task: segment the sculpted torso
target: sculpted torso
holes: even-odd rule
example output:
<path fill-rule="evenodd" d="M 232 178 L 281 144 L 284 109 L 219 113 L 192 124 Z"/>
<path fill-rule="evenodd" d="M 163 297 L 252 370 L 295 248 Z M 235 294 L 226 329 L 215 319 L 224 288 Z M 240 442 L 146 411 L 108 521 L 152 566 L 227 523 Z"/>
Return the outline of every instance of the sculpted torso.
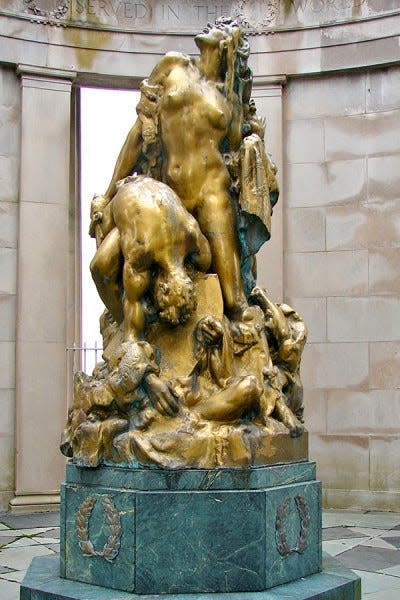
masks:
<path fill-rule="evenodd" d="M 139 272 L 145 272 L 155 263 L 166 273 L 172 273 L 178 269 L 182 269 L 184 260 L 193 256 L 193 260 L 199 260 L 200 252 L 207 254 L 209 259 L 208 245 L 195 220 L 185 209 L 180 202 L 178 197 L 167 186 L 146 176 L 130 177 L 120 188 L 114 198 L 112 207 L 114 221 L 120 233 L 121 249 L 126 261 Z"/>
<path fill-rule="evenodd" d="M 216 193 L 226 194 L 229 178 L 220 150 L 220 144 L 228 129 L 232 116 L 224 97 L 217 87 L 216 82 L 207 80 L 201 76 L 198 67 L 189 59 L 177 57 L 166 68 L 168 74 L 160 79 L 163 90 L 159 112 L 161 139 L 166 152 L 164 171 L 166 183 L 174 189 L 187 209 L 191 212 L 207 201 L 210 191 L 209 187 L 211 182 Z"/>

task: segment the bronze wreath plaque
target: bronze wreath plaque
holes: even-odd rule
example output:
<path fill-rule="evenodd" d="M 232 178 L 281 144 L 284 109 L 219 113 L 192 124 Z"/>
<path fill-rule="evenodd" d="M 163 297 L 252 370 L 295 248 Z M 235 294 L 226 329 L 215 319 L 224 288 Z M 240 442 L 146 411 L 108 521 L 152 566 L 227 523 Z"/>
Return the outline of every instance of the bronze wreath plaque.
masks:
<path fill-rule="evenodd" d="M 101 497 L 102 506 L 110 529 L 110 534 L 107 541 L 104 545 L 102 551 L 96 551 L 92 543 L 89 538 L 89 522 L 92 511 L 97 501 L 96 497 L 92 495 L 82 502 L 78 509 L 76 518 L 77 532 L 79 540 L 79 546 L 83 554 L 87 556 L 98 556 L 103 558 L 109 562 L 113 562 L 119 553 L 120 545 L 120 540 L 122 533 L 120 518 L 117 510 L 111 498 L 105 496 Z"/>
<path fill-rule="evenodd" d="M 295 546 L 292 547 L 287 540 L 285 529 L 285 522 L 290 501 L 290 498 L 286 498 L 280 505 L 277 511 L 275 524 L 276 530 L 276 543 L 278 551 L 283 557 L 296 552 L 300 554 L 307 548 L 308 529 L 310 522 L 310 517 L 308 504 L 305 498 L 299 495 L 294 497 L 295 502 L 300 518 L 300 531 Z"/>

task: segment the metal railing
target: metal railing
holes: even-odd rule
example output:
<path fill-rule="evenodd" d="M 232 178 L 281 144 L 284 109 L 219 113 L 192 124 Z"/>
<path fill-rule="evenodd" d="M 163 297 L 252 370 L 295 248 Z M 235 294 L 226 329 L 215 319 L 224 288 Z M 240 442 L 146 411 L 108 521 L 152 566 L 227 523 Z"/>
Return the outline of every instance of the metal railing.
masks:
<path fill-rule="evenodd" d="M 98 345 L 97 340 L 92 344 L 88 344 L 84 341 L 82 346 L 79 346 L 74 343 L 71 347 L 66 347 L 68 369 L 73 375 L 78 371 L 82 371 L 88 374 L 91 374 L 94 367 L 101 358 L 103 349 L 101 345 Z"/>

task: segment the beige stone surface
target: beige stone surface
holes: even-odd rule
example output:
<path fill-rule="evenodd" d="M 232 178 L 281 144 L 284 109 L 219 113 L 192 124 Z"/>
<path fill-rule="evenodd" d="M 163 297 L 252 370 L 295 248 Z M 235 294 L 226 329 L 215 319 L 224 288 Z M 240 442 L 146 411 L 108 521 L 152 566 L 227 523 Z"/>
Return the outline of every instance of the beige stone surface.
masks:
<path fill-rule="evenodd" d="M 327 393 L 326 390 L 312 389 L 307 389 L 304 394 L 304 416 L 306 428 L 310 434 L 318 433 L 319 434 L 326 434 L 327 397 Z"/>
<path fill-rule="evenodd" d="M 342 389 L 340 390 L 328 390 L 327 395 L 327 433 L 332 434 L 393 434 L 399 432 L 398 416 L 400 412 L 400 389 L 357 391 Z"/>
<path fill-rule="evenodd" d="M 393 155 L 387 154 L 382 156 L 374 156 L 368 157 L 368 200 L 372 202 L 382 200 L 398 200 L 400 196 L 400 154 Z"/>
<path fill-rule="evenodd" d="M 292 163 L 310 163 L 314 162 L 319 163 L 324 160 L 324 125 L 322 119 L 315 119 L 303 120 L 299 120 L 287 121 L 284 129 L 285 143 L 285 160 Z"/>
<path fill-rule="evenodd" d="M 38 491 L 42 493 L 56 493 L 63 476 L 64 458 L 57 450 L 67 410 L 65 398 L 61 395 L 66 383 L 65 344 L 61 343 L 20 342 L 17 357 L 17 370 L 25 376 L 17 379 L 17 442 L 23 453 L 18 453 L 16 476 L 17 492 L 32 493 Z"/>
<path fill-rule="evenodd" d="M 285 297 L 285 302 L 294 308 L 302 317 L 308 328 L 308 335 L 307 339 L 308 343 L 323 342 L 327 341 L 326 314 L 326 298 L 309 298 Z"/>
<path fill-rule="evenodd" d="M 18 166 L 19 162 L 17 157 L 8 155 L 0 155 L 0 202 L 18 202 Z M 16 131 L 14 135 L 19 135 Z"/>
<path fill-rule="evenodd" d="M 9 294 L 4 294 L 0 293 L 0 341 L 15 341 L 16 310 L 16 296 Z"/>
<path fill-rule="evenodd" d="M 15 389 L 0 389 L 0 435 L 7 436 L 14 436 L 15 418 Z"/>
<path fill-rule="evenodd" d="M 20 210 L 20 237 L 21 241 L 19 275 L 18 338 L 25 341 L 65 341 L 66 319 L 66 286 L 68 234 L 68 216 L 67 207 L 55 204 L 45 204 L 29 202 L 22 202 Z"/>
<path fill-rule="evenodd" d="M 365 388 L 368 380 L 368 344 L 364 343 L 315 343 L 305 347 L 302 363 L 302 378 L 306 391 L 310 388 L 325 389 L 333 388 L 358 387 Z"/>
<path fill-rule="evenodd" d="M 390 511 L 397 510 L 400 505 L 400 492 L 396 492 L 369 490 L 356 490 L 350 489 L 346 490 L 332 489 L 323 489 L 323 505 L 330 508 L 345 509 L 354 509 L 358 511 L 363 508 L 379 511 Z"/>
<path fill-rule="evenodd" d="M 373 112 L 390 110 L 399 108 L 400 104 L 400 69 L 398 65 L 384 69 L 372 70 L 367 73 L 367 81 L 366 108 L 367 112 Z"/>
<path fill-rule="evenodd" d="M 366 104 L 366 73 L 357 74 L 344 74 L 338 75 L 332 74 L 328 76 L 308 78 L 304 78 L 300 80 L 290 80 L 285 90 L 285 118 L 289 120 L 312 118 L 337 115 L 347 115 L 364 113 Z"/>
<path fill-rule="evenodd" d="M 369 489 L 369 439 L 365 436 L 356 436 L 312 435 L 310 441 L 310 457 L 317 462 L 317 475 L 322 481 L 325 488 L 330 489 L 339 489 L 364 490 Z"/>
<path fill-rule="evenodd" d="M 400 471 L 399 466 L 400 444 L 400 435 L 395 436 L 371 438 L 370 443 L 371 453 L 371 488 L 377 490 L 400 491 Z"/>
<path fill-rule="evenodd" d="M 0 105 L 0 146 L 2 154 L 17 155 L 19 147 L 19 140 L 16 134 L 17 127 L 19 120 L 19 110 L 17 106 L 13 105 Z"/>
<path fill-rule="evenodd" d="M 33 202 L 51 204 L 65 204 L 65 199 L 68 195 L 68 178 L 61 176 L 59 165 L 68 165 L 69 149 L 70 94 L 63 90 L 40 89 L 29 87 L 23 87 L 23 105 L 27 113 L 24 117 L 22 127 L 23 143 L 21 160 L 23 164 L 23 169 L 21 183 L 21 197 L 24 202 Z M 51 122 L 47 119 L 51 114 Z"/>
<path fill-rule="evenodd" d="M 6 435 L 0 434 L 0 463 L 2 466 L 0 470 L 0 490 L 5 491 L 13 490 L 14 484 L 14 440 L 13 435 Z"/>
<path fill-rule="evenodd" d="M 147 31 L 164 31 L 180 29 L 184 31 L 195 31 L 208 21 L 212 22 L 221 15 L 232 16 L 236 15 L 238 10 L 237 0 L 225 0 L 224 5 L 216 5 L 212 2 L 206 1 L 201 5 L 194 5 L 190 2 L 183 4 L 178 0 L 170 0 L 167 5 L 161 4 L 156 0 L 148 0 L 144 3 L 123 6 L 117 5 L 112 9 L 100 1 L 92 0 L 90 5 L 71 5 L 62 22 L 71 25 L 81 22 L 89 29 L 101 25 L 118 29 L 135 29 Z M 395 0 L 350 2 L 289 2 L 285 4 L 278 2 L 270 2 L 268 6 L 261 0 L 252 0 L 251 4 L 246 3 L 240 4 L 242 15 L 252 30 L 263 31 L 271 27 L 277 30 L 289 28 L 298 28 L 348 22 L 361 20 L 366 17 L 375 17 L 393 12 L 397 6 Z M 25 15 L 27 10 L 16 0 L 7 0 L 5 6 L 7 13 Z M 37 16 L 32 6 L 28 13 L 31 17 Z"/>
<path fill-rule="evenodd" d="M 400 339 L 400 296 L 394 297 L 371 296 L 360 298 L 327 298 L 327 316 L 328 340 L 334 342 L 352 341 L 356 342 L 367 341 L 394 341 Z"/>
<path fill-rule="evenodd" d="M 392 342 L 378 342 L 369 344 L 369 355 L 370 387 L 373 389 L 396 389 L 400 388 L 400 341 Z"/>
<path fill-rule="evenodd" d="M 369 252 L 369 289 L 371 294 L 400 294 L 400 247 L 394 248 L 376 249 Z"/>
<path fill-rule="evenodd" d="M 330 118 L 325 119 L 324 123 L 325 141 L 325 160 L 336 160 L 359 157 L 367 155 L 389 154 L 400 152 L 400 110 L 392 110 L 392 111 L 353 116 Z"/>
<path fill-rule="evenodd" d="M 8 202 L 0 202 L 0 247 L 7 248 L 17 248 L 17 236 L 18 214 L 18 207 L 16 203 Z"/>
<path fill-rule="evenodd" d="M 15 342 L 11 341 L 0 341 L 0 389 L 4 388 L 6 389 L 15 388 Z"/>
<path fill-rule="evenodd" d="M 384 24 L 380 18 L 359 18 L 361 13 L 354 14 L 353 3 L 347 3 L 343 10 L 343 2 L 330 2 L 323 5 L 301 0 L 301 7 L 297 2 L 293 20 L 285 21 L 293 26 L 282 32 L 273 30 L 275 35 L 252 36 L 253 55 L 252 62 L 259 74 L 272 73 L 305 74 L 338 71 L 351 68 L 356 69 L 389 64 L 398 60 L 398 46 L 399 14 L 386 14 Z M 143 52 L 145 59 L 152 53 L 178 48 L 184 51 L 193 51 L 191 37 L 209 20 L 213 20 L 224 8 L 211 4 L 210 19 L 207 19 L 207 6 L 197 6 L 190 21 L 189 34 L 168 36 L 165 32 L 170 26 L 154 30 L 153 21 L 145 19 L 147 28 L 154 37 L 141 33 L 139 24 L 135 24 L 135 36 L 128 30 L 111 33 L 79 26 L 75 28 L 49 27 L 7 14 L 3 14 L 0 32 L 5 42 L 2 49 L 2 60 L 9 63 L 28 62 L 56 68 L 64 68 L 76 64 L 84 71 L 105 76 L 116 72 L 128 77 L 142 61 L 134 54 Z M 260 22 L 265 19 L 265 2 L 260 1 L 261 13 L 254 10 L 254 2 L 243 6 L 252 23 L 256 11 Z M 92 52 L 89 61 L 85 57 L 85 52 L 80 51 L 81 56 L 76 57 L 74 45 L 83 48 L 93 46 L 98 52 Z M 363 16 L 370 17 L 376 10 L 368 1 L 368 5 L 363 3 Z M 110 26 L 115 25 L 115 19 L 109 15 L 105 20 Z M 96 18 L 95 27 L 104 19 L 104 12 Z M 386 1 L 384 10 L 380 1 L 379 14 L 388 10 Z M 319 27 L 321 17 L 326 26 Z M 116 61 L 115 50 L 121 50 Z M 104 67 L 104 62 L 109 63 L 107 71 Z M 288 4 L 283 15 L 288 15 Z M 305 19 L 304 8 L 308 14 Z"/>
<path fill-rule="evenodd" d="M 15 345 L 17 245 L 18 211 L 18 175 L 20 136 L 19 118 L 20 104 L 19 82 L 13 69 L 0 66 L 0 366 L 0 510 L 5 511 L 14 489 L 14 462 L 15 394 Z"/>
<path fill-rule="evenodd" d="M 0 96 L 2 104 L 6 106 L 15 105 L 19 103 L 19 98 L 16 92 L 19 88 L 16 75 L 14 70 L 9 66 L 2 65 L 0 68 Z"/>
<path fill-rule="evenodd" d="M 362 295 L 368 292 L 368 253 L 365 249 L 356 251 L 285 253 L 285 290 L 287 295 L 291 297 L 316 297 L 354 295 Z"/>
<path fill-rule="evenodd" d="M 285 212 L 284 228 L 285 244 L 286 251 L 298 252 L 317 251 L 321 251 L 325 250 L 325 213 L 324 209 L 318 208 L 288 208 Z"/>
<path fill-rule="evenodd" d="M 5 248 L 0 248 L 0 294 L 16 294 L 16 275 L 17 253 L 15 249 Z"/>
<path fill-rule="evenodd" d="M 56 493 L 62 478 L 64 459 L 57 450 L 66 414 L 66 356 L 67 305 L 69 278 L 68 264 L 70 248 L 69 230 L 70 176 L 70 151 L 71 81 L 51 72 L 35 73 L 34 69 L 21 69 L 22 101 L 22 128 L 20 183 L 17 344 L 16 351 L 16 405 L 17 409 L 16 444 L 17 449 L 16 472 L 16 495 Z"/>
<path fill-rule="evenodd" d="M 292 164 L 290 155 L 286 167 L 287 176 L 285 189 L 287 201 L 287 205 L 291 207 L 315 207 L 342 204 L 355 204 L 364 199 L 367 193 L 366 166 L 366 159 L 361 159 L 320 162 L 303 164 Z"/>
<path fill-rule="evenodd" d="M 11 491 L 0 491 L 0 512 L 4 513 L 8 511 L 9 507 L 9 503 L 10 501 L 14 496 L 14 491 L 9 490 Z M 19 590 L 20 589 L 17 589 L 17 594 Z"/>
<path fill-rule="evenodd" d="M 398 202 L 394 200 L 386 201 L 381 200 L 356 206 L 341 206 L 329 207 L 326 212 L 326 244 L 327 250 L 339 250 L 398 246 L 400 237 L 400 216 L 398 208 Z"/>

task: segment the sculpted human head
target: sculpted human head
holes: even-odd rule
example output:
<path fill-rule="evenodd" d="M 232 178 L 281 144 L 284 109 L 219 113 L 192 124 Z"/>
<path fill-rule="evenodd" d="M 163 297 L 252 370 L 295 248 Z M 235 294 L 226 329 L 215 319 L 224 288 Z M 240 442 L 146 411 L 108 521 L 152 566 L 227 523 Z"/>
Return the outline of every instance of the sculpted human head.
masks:
<path fill-rule="evenodd" d="M 235 53 L 248 57 L 249 51 L 249 45 L 237 21 L 229 17 L 221 17 L 216 20 L 214 24 L 208 23 L 206 27 L 195 38 L 195 42 L 200 51 L 206 46 L 218 48 L 221 53 L 230 45 Z"/>
<path fill-rule="evenodd" d="M 162 272 L 158 276 L 155 283 L 154 292 L 154 297 L 155 303 L 158 309 L 160 318 L 164 321 L 172 325 L 177 325 L 186 321 L 192 315 L 196 308 L 197 302 L 194 286 L 192 281 L 183 270 L 177 270 L 171 273 Z"/>

